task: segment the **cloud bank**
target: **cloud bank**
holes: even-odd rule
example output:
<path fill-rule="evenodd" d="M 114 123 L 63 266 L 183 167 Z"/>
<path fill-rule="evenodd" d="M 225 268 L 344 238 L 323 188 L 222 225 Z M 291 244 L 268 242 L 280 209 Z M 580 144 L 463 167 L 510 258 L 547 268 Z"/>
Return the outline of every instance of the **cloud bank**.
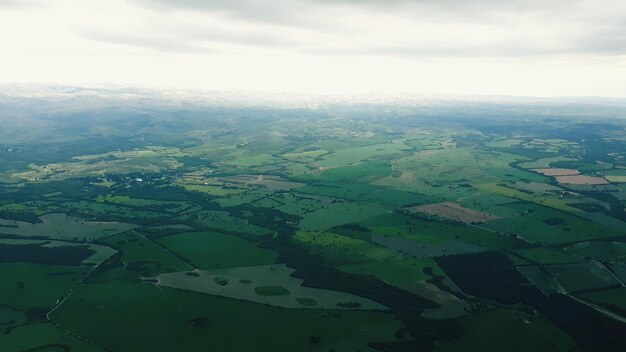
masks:
<path fill-rule="evenodd" d="M 63 70 L 69 80 L 100 80 L 105 76 L 118 83 L 172 84 L 249 89 L 296 90 L 331 90 L 412 91 L 540 95 L 626 95 L 626 67 L 626 2 L 618 0 L 579 1 L 495 0 L 282 0 L 113 0 L 105 2 L 60 0 L 46 7 L 9 0 L 0 2 L 0 27 L 10 62 L 24 67 L 11 70 L 5 79 L 31 81 L 37 73 L 45 80 L 63 81 L 58 77 Z M 53 74 L 33 64 L 56 66 L 58 72 Z M 104 66 L 99 75 L 93 70 Z"/>

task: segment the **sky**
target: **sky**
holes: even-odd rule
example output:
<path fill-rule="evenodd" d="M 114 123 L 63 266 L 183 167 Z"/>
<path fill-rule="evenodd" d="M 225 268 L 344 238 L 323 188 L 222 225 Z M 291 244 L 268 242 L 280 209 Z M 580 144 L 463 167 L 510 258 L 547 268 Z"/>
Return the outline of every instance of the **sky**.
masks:
<path fill-rule="evenodd" d="M 31 83 L 88 85 L 107 84 L 156 88 L 235 90 L 284 93 L 345 94 L 443 94 L 545 96 L 603 96 L 626 97 L 626 1 L 622 0 L 332 0 L 51 0 L 0 0 L 0 83 Z"/>

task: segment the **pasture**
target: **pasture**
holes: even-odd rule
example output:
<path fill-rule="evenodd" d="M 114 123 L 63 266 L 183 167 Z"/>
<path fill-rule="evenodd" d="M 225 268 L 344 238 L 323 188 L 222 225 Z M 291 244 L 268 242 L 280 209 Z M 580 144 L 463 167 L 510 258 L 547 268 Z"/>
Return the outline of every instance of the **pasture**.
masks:
<path fill-rule="evenodd" d="M 189 272 L 179 272 L 162 274 L 157 277 L 157 286 L 175 288 L 225 297 L 265 304 L 278 307 L 289 308 L 344 309 L 385 310 L 386 307 L 367 299 L 343 292 L 301 286 L 303 281 L 290 275 L 295 271 L 283 264 L 271 264 L 273 265 L 252 266 L 223 269 L 194 271 L 194 275 L 190 275 Z"/>
<path fill-rule="evenodd" d="M 123 232 L 133 228 L 134 226 L 130 224 L 115 222 L 88 221 L 58 213 L 53 213 L 40 216 L 42 222 L 38 223 L 30 223 L 18 221 L 4 220 L 0 220 L 0 232 L 27 238 L 30 237 L 41 237 L 54 239 L 71 240 L 80 240 L 89 241 Z"/>
<path fill-rule="evenodd" d="M 257 245 L 232 235 L 217 232 L 205 231 L 200 232 L 192 232 L 176 234 L 158 238 L 156 241 L 164 247 L 178 255 L 186 261 L 196 267 L 203 269 L 223 268 L 269 264 L 273 264 L 276 258 L 276 253 L 271 250 L 258 247 Z"/>
<path fill-rule="evenodd" d="M 391 314 L 381 312 L 304 309 L 287 309 L 181 290 L 140 284 L 127 284 L 103 283 L 82 286 L 71 298 L 52 315 L 52 319 L 75 332 L 110 349 L 121 351 L 180 349 L 191 351 L 204 349 L 208 340 L 214 348 L 227 351 L 266 349 L 308 350 L 338 344 L 365 351 L 371 351 L 367 345 L 371 340 L 395 341 L 394 332 L 402 326 Z M 320 341 L 314 344 L 310 339 L 311 335 L 319 337 Z M 84 314 L 93 322 L 85 325 Z M 128 312 L 140 312 L 140 314 L 128 314 Z"/>

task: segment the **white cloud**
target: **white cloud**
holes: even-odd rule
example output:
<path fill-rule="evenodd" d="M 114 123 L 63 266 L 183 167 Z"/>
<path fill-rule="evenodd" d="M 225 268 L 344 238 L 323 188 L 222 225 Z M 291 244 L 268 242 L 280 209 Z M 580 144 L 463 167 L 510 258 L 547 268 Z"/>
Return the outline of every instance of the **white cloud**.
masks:
<path fill-rule="evenodd" d="M 133 1 L 60 0 L 47 6 L 0 6 L 0 42 L 4 49 L 0 61 L 0 82 L 85 83 L 109 83 L 130 85 L 327 93 L 388 93 L 405 92 L 532 95 L 599 95 L 626 96 L 626 2 L 613 0 L 583 1 L 514 1 L 477 0 L 468 5 L 461 0 L 423 1 L 290 0 L 186 1 L 151 0 Z"/>

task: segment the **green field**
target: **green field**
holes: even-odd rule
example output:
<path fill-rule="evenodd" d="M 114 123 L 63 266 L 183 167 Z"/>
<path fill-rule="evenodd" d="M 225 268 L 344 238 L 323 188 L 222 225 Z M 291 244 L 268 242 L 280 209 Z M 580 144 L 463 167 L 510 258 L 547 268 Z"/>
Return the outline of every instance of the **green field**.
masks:
<path fill-rule="evenodd" d="M 626 288 L 622 287 L 618 287 L 620 288 L 615 288 L 601 291 L 591 292 L 580 294 L 579 297 L 586 300 L 602 305 L 606 306 L 610 309 L 616 307 L 621 310 L 622 315 L 626 310 Z"/>
<path fill-rule="evenodd" d="M 3 299 L 3 304 L 20 309 L 27 309 L 33 307 L 42 307 L 51 306 L 60 297 L 73 286 L 77 284 L 89 271 L 90 269 L 86 267 L 73 267 L 48 265 L 28 263 L 0 263 L 3 274 L 0 278 L 0 285 L 2 285 Z"/>
<path fill-rule="evenodd" d="M 500 350 L 515 351 L 569 351 L 575 348 L 575 344 L 569 336 L 563 333 L 559 329 L 544 318 L 513 311 L 501 309 L 494 309 L 461 319 L 462 324 L 467 328 L 466 333 L 461 339 L 438 345 L 435 351 L 465 351 L 468 346 L 485 351 L 496 351 Z M 494 320 L 500 322 L 497 326 L 492 325 Z M 484 335 L 485 329 L 489 330 L 490 334 Z M 506 340 L 495 336 L 502 337 L 506 336 Z"/>
<path fill-rule="evenodd" d="M 394 340 L 393 332 L 400 326 L 391 314 L 368 312 L 343 312 L 336 318 L 331 310 L 322 314 L 317 310 L 289 310 L 183 291 L 137 284 L 95 284 L 84 286 L 64 305 L 53 314 L 53 320 L 89 339 L 117 351 L 158 350 L 182 349 L 188 351 L 205 350 L 207 341 L 220 351 L 264 350 L 279 349 L 298 350 L 308 350 L 338 343 L 347 344 L 353 349 L 367 350 L 367 342 L 382 337 L 375 331 L 382 329 L 389 332 L 382 340 Z M 310 342 L 311 335 L 320 337 L 319 345 Z M 206 322 L 200 327 L 192 323 L 201 318 Z M 374 332 L 373 336 L 361 334 L 362 330 Z M 128 310 L 138 314 L 127 315 Z"/>
<path fill-rule="evenodd" d="M 25 237 L 47 237 L 55 239 L 74 240 L 91 240 L 111 235 L 128 230 L 134 227 L 133 225 L 114 222 L 92 222 L 56 213 L 41 216 L 41 223 L 30 223 L 6 220 L 0 220 L 1 230 L 3 233 Z"/>
<path fill-rule="evenodd" d="M 263 249 L 252 243 L 234 236 L 216 232 L 205 231 L 203 232 L 181 233 L 160 238 L 156 241 L 169 250 L 179 255 L 187 261 L 198 268 L 207 269 L 257 265 L 269 264 L 274 263 L 276 256 L 275 252 L 267 249 Z"/>
<path fill-rule="evenodd" d="M 353 308 L 371 310 L 386 310 L 384 306 L 370 300 L 343 292 L 306 287 L 302 286 L 302 280 L 292 276 L 294 270 L 284 265 L 271 265 L 251 266 L 203 271 L 181 272 L 162 274 L 157 277 L 159 287 L 169 287 L 259 303 L 286 308 L 301 308 L 305 306 L 297 299 L 301 297 L 312 298 L 316 303 L 315 308 L 324 309 L 340 309 L 344 303 L 353 303 Z"/>
<path fill-rule="evenodd" d="M 10 333 L 4 333 L 0 335 L 0 343 L 6 351 L 42 351 L 51 352 L 71 350 L 91 352 L 92 351 L 104 351 L 104 349 L 81 340 L 61 330 L 49 323 L 34 323 L 36 324 L 23 325 L 10 330 Z"/>

